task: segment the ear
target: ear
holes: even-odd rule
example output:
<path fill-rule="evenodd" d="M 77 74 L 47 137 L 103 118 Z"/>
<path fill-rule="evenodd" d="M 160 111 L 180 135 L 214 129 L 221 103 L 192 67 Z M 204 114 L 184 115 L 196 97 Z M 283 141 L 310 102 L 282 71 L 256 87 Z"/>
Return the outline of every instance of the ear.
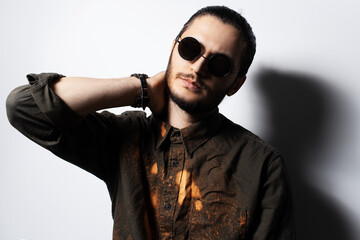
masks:
<path fill-rule="evenodd" d="M 245 81 L 246 79 L 246 74 L 245 76 L 239 77 L 237 77 L 232 87 L 228 90 L 227 95 L 227 96 L 231 96 L 237 92 L 241 87 Z"/>

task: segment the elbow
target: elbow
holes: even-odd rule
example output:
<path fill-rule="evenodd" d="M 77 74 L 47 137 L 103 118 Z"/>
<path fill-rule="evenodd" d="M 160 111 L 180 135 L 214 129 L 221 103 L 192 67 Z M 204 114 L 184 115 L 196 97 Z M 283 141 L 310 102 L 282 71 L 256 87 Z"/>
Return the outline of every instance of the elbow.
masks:
<path fill-rule="evenodd" d="M 24 107 L 26 107 L 26 99 L 27 99 L 26 95 L 31 96 L 31 94 L 29 88 L 25 86 L 24 86 L 16 88 L 12 91 L 11 91 L 6 100 L 6 111 L 8 119 L 11 125 L 15 127 L 16 129 L 19 124 L 19 118 L 21 114 Z"/>
<path fill-rule="evenodd" d="M 14 91 L 11 91 L 6 100 L 6 111 L 9 122 L 10 122 L 12 126 L 16 118 L 14 113 L 16 112 L 17 101 L 16 94 L 16 89 L 12 90 Z"/>

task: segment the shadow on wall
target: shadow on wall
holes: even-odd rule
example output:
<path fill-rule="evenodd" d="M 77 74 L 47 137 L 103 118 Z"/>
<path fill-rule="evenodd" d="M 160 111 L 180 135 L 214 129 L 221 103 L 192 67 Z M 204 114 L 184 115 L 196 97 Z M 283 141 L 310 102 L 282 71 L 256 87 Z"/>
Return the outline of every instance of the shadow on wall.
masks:
<path fill-rule="evenodd" d="M 254 80 L 264 99 L 265 119 L 265 129 L 269 129 L 268 135 L 263 138 L 281 151 L 284 155 L 290 175 L 295 206 L 295 216 L 297 232 L 297 238 L 301 240 L 338 239 L 347 240 L 351 239 L 348 224 L 348 218 L 334 199 L 315 188 L 308 170 L 323 164 L 327 164 L 325 155 L 321 156 L 321 152 L 326 150 L 328 143 L 328 133 L 331 119 L 337 114 L 339 109 L 334 108 L 335 98 L 330 89 L 323 85 L 319 79 L 306 75 L 294 73 L 284 73 L 269 69 L 263 69 Z"/>

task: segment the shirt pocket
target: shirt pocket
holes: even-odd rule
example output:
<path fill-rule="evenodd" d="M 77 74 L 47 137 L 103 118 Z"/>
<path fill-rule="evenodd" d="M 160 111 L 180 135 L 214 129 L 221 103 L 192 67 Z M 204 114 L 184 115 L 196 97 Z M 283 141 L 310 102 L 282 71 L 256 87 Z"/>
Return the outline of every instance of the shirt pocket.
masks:
<path fill-rule="evenodd" d="M 205 200 L 193 200 L 190 217 L 190 226 L 189 239 L 245 239 L 248 230 L 249 222 L 249 213 L 247 209 L 243 209 L 235 205 L 225 204 L 220 202 L 218 197 L 214 196 L 208 198 Z"/>

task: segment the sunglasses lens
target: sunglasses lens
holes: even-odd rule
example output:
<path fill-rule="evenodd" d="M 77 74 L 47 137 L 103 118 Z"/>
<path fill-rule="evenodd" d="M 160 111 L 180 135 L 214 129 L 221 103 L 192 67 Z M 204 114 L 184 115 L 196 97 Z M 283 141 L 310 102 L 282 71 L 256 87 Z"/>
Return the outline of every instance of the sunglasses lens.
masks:
<path fill-rule="evenodd" d="M 201 50 L 201 46 L 199 42 L 195 39 L 191 37 L 186 37 L 180 41 L 178 48 L 179 53 L 182 58 L 186 60 L 191 61 L 195 59 L 199 56 L 200 56 Z"/>
<path fill-rule="evenodd" d="M 213 55 L 209 60 L 208 65 L 209 72 L 213 75 L 217 77 L 223 77 L 227 74 L 229 73 L 231 67 L 231 63 L 229 59 L 229 58 L 224 55 L 220 54 L 215 54 L 217 55 Z"/>

